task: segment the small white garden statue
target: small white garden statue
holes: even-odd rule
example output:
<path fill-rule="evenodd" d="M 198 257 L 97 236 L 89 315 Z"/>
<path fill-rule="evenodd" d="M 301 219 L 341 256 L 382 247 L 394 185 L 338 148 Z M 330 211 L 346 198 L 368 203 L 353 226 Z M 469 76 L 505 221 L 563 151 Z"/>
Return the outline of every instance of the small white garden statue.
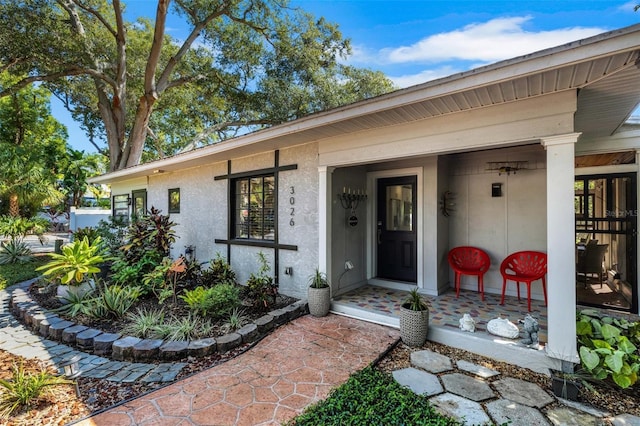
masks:
<path fill-rule="evenodd" d="M 537 346 L 539 342 L 538 339 L 538 335 L 539 325 L 537 320 L 531 316 L 532 315 L 527 314 L 524 319 L 519 321 L 523 326 L 524 337 L 520 342 L 524 344 L 530 346 Z"/>
<path fill-rule="evenodd" d="M 475 331 L 475 321 L 471 316 L 470 314 L 466 313 L 465 313 L 461 319 L 460 317 L 459 324 L 459 328 L 464 331 L 473 332 Z"/>
<path fill-rule="evenodd" d="M 502 337 L 513 339 L 517 338 L 519 335 L 519 330 L 517 326 L 513 323 L 507 319 L 499 318 L 494 319 L 490 320 L 487 324 L 487 331 L 492 334 Z"/>

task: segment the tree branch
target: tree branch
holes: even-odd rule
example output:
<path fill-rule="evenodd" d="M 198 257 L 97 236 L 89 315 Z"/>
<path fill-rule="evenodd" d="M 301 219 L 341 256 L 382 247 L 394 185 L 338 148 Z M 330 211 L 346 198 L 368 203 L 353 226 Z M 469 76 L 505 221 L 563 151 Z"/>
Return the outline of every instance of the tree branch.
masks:
<path fill-rule="evenodd" d="M 77 0 L 72 0 L 77 6 L 88 13 L 92 15 L 101 22 L 104 27 L 115 37 L 117 37 L 116 31 L 104 17 L 103 17 L 101 13 L 94 9 L 88 6 L 83 4 Z M 114 9 L 116 6 L 114 1 L 114 3 Z"/>
<path fill-rule="evenodd" d="M 176 3 L 182 7 L 194 20 L 194 27 L 192 31 L 183 43 L 177 53 L 169 60 L 158 81 L 158 91 L 161 92 L 166 89 L 172 72 L 180 61 L 189 50 L 194 42 L 200 35 L 206 26 L 213 20 L 225 14 L 228 10 L 228 5 L 224 5 L 222 8 L 211 13 L 199 22 L 196 21 L 197 17 L 195 12 L 186 7 L 181 0 L 176 0 Z"/>
<path fill-rule="evenodd" d="M 35 75 L 26 77 L 12 85 L 12 86 L 0 91 L 0 98 L 4 97 L 16 92 L 32 83 L 39 81 L 53 81 L 63 77 L 66 77 L 86 74 L 97 78 L 112 86 L 116 83 L 114 81 L 98 71 L 84 68 L 74 68 L 60 71 L 60 72 L 43 75 Z"/>

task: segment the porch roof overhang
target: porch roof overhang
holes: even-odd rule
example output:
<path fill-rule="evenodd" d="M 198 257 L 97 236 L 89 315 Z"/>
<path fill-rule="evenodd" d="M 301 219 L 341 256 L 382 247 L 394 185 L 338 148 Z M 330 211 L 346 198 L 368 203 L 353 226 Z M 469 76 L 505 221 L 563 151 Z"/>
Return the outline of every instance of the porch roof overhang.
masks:
<path fill-rule="evenodd" d="M 574 120 L 575 132 L 582 133 L 581 140 L 591 140 L 613 135 L 625 122 L 640 102 L 640 24 L 566 44 L 392 92 L 378 97 L 319 113 L 202 148 L 92 178 L 91 183 L 113 183 L 151 175 L 160 171 L 169 172 L 249 155 L 259 152 L 284 148 L 346 134 L 402 124 L 567 91 L 577 91 L 577 109 Z"/>

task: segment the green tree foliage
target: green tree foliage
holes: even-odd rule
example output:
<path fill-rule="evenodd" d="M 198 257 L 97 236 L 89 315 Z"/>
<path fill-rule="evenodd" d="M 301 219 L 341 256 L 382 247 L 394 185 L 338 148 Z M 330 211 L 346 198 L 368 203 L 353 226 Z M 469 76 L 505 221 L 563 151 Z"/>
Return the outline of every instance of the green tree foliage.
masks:
<path fill-rule="evenodd" d="M 154 21 L 143 19 L 128 23 L 124 18 L 125 4 L 119 0 L 0 0 L 0 69 L 22 76 L 17 82 L 0 86 L 0 96 L 9 96 L 25 86 L 39 81 L 61 99 L 87 133 L 90 141 L 100 149 L 99 139 L 106 139 L 111 171 L 138 164 L 143 158 L 158 158 L 185 149 L 213 143 L 225 138 L 387 92 L 394 87 L 381 73 L 346 66 L 339 61 L 350 53 L 349 41 L 342 38 L 337 26 L 275 0 L 157 0 Z M 166 20 L 170 10 L 181 18 L 191 33 L 179 41 L 166 34 Z"/>
<path fill-rule="evenodd" d="M 66 140 L 66 129 L 51 116 L 49 108 L 49 92 L 43 88 L 30 86 L 23 88 L 0 99 L 0 195 L 8 207 L 8 212 L 12 217 L 25 216 L 32 216 L 36 210 L 40 208 L 43 202 L 59 202 L 63 196 L 56 188 L 60 159 L 64 156 Z M 7 85 L 18 80 L 4 73 L 0 75 L 0 85 Z"/>
<path fill-rule="evenodd" d="M 99 174 L 105 170 L 102 166 L 102 162 L 99 154 L 85 154 L 85 152 L 77 150 L 67 147 L 66 155 L 63 160 L 62 167 L 62 176 L 61 189 L 73 207 L 81 207 L 82 198 L 85 193 L 90 187 L 87 182 L 88 178 Z"/>

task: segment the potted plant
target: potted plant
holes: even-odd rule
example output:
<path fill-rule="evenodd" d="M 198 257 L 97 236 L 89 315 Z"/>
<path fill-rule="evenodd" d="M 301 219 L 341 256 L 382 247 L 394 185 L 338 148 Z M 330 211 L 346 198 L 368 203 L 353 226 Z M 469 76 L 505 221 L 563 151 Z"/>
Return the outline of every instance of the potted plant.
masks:
<path fill-rule="evenodd" d="M 43 276 L 51 276 L 60 283 L 57 290 L 57 295 L 63 300 L 67 298 L 70 292 L 80 296 L 91 290 L 95 286 L 93 277 L 100 271 L 99 267 L 105 260 L 102 254 L 102 249 L 100 236 L 90 244 L 86 236 L 81 240 L 77 240 L 62 247 L 62 251 L 59 255 L 55 253 L 51 254 L 51 261 L 36 270 L 44 270 Z"/>
<path fill-rule="evenodd" d="M 580 382 L 576 378 L 574 374 L 561 372 L 553 370 L 551 371 L 552 383 L 552 388 L 555 395 L 561 398 L 573 401 L 578 401 L 578 397 L 580 389 Z"/>
<path fill-rule="evenodd" d="M 427 337 L 429 322 L 429 306 L 423 299 L 416 289 L 413 289 L 406 300 L 401 306 L 400 313 L 400 332 L 402 341 L 409 346 L 422 346 L 425 342 Z"/>
<path fill-rule="evenodd" d="M 329 312 L 331 303 L 330 290 L 330 286 L 325 273 L 321 272 L 317 267 L 315 271 L 309 278 L 308 299 L 308 305 L 310 314 L 317 317 L 326 316 Z"/>

